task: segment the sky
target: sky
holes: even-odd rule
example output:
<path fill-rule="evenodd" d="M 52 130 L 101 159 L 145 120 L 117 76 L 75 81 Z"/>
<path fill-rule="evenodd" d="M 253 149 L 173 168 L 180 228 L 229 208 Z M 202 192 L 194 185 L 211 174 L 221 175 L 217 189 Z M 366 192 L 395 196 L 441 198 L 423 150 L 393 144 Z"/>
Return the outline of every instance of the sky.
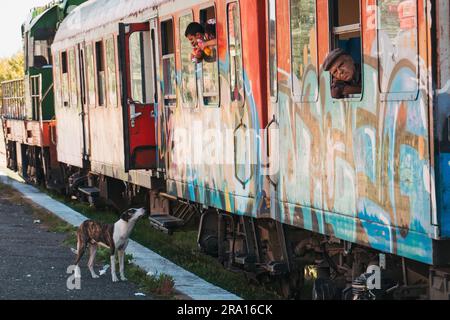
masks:
<path fill-rule="evenodd" d="M 31 8 L 49 3 L 52 0 L 1 0 L 0 15 L 0 58 L 8 57 L 22 50 L 21 25 L 26 20 Z"/>

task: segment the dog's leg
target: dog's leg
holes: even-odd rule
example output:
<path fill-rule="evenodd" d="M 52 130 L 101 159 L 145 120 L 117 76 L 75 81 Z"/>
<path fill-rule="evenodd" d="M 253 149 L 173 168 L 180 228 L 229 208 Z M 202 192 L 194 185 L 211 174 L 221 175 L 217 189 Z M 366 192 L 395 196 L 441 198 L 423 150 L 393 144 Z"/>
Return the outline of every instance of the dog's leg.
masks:
<path fill-rule="evenodd" d="M 124 270 L 124 265 L 125 251 L 123 250 L 118 250 L 119 265 L 120 269 L 120 277 L 121 281 L 127 281 L 127 278 L 125 277 Z"/>
<path fill-rule="evenodd" d="M 79 267 L 79 263 L 83 255 L 86 248 L 87 244 L 84 240 L 85 240 L 81 232 L 79 231 L 77 234 L 77 257 L 75 263 L 75 277 L 77 278 L 81 278 L 81 271 Z"/>
<path fill-rule="evenodd" d="M 88 264 L 88 267 L 91 273 L 92 278 L 95 279 L 99 278 L 99 276 L 95 273 L 94 268 L 95 258 L 97 250 L 97 245 L 90 244 L 90 256 Z"/>
<path fill-rule="evenodd" d="M 120 280 L 117 278 L 116 271 L 116 265 L 115 254 L 112 254 L 110 257 L 111 265 L 111 270 L 112 280 L 113 282 L 117 282 Z"/>

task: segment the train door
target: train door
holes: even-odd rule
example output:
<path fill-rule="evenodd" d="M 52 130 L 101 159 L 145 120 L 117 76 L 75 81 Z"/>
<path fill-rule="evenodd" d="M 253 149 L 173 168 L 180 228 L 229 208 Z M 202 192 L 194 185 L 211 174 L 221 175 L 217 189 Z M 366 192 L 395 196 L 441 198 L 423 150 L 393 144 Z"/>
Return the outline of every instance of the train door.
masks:
<path fill-rule="evenodd" d="M 78 44 L 78 62 L 80 90 L 80 100 L 81 110 L 80 115 L 81 119 L 82 141 L 82 146 L 83 160 L 88 162 L 89 158 L 89 128 L 88 109 L 86 89 L 86 75 L 85 52 L 85 48 L 84 44 Z"/>
<path fill-rule="evenodd" d="M 157 24 L 155 18 L 148 23 L 119 24 L 121 50 L 122 84 L 123 88 L 122 95 L 124 134 L 125 171 L 143 169 L 157 169 L 156 114 L 158 100 L 156 86 L 158 60 L 157 59 Z"/>

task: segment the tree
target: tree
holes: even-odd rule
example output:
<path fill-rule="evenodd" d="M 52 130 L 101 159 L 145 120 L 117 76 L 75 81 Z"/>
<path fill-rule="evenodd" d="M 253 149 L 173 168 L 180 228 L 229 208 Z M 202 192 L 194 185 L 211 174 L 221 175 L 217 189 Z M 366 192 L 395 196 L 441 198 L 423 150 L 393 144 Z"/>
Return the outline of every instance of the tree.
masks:
<path fill-rule="evenodd" d="M 8 80 L 19 79 L 24 77 L 24 57 L 22 53 L 18 53 L 13 56 L 9 58 L 0 59 L 0 82 L 6 81 Z"/>
<path fill-rule="evenodd" d="M 0 83 L 10 80 L 21 79 L 24 77 L 24 57 L 22 53 L 18 53 L 13 56 L 9 58 L 0 59 Z M 2 103 L 2 89 L 0 85 L 0 106 Z"/>

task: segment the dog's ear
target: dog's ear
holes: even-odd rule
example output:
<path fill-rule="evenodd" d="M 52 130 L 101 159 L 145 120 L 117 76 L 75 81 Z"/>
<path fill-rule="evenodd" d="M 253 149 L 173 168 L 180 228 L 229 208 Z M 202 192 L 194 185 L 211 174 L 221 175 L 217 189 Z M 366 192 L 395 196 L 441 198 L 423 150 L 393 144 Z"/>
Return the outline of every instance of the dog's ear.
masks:
<path fill-rule="evenodd" d="M 135 209 L 130 209 L 122 213 L 122 214 L 120 218 L 125 221 L 128 222 L 133 216 L 135 212 Z"/>
<path fill-rule="evenodd" d="M 121 214 L 120 219 L 125 221 L 128 222 L 130 218 L 129 214 L 127 213 L 129 212 L 125 212 Z"/>

